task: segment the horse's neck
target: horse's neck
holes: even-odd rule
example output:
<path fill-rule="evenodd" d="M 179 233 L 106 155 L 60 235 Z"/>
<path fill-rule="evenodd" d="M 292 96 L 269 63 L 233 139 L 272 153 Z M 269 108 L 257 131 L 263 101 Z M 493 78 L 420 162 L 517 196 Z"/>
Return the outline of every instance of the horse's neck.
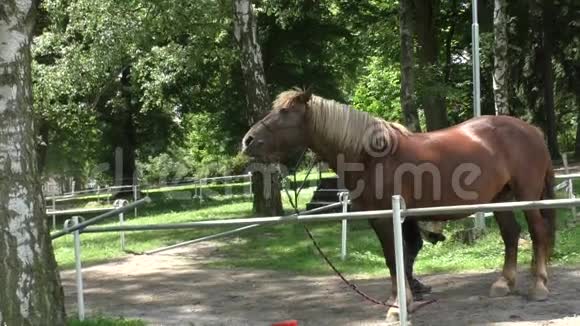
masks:
<path fill-rule="evenodd" d="M 362 157 L 361 153 L 356 154 L 351 152 L 350 149 L 345 148 L 334 140 L 337 138 L 328 137 L 326 133 L 309 130 L 309 147 L 320 159 L 328 164 L 330 169 L 336 173 L 344 184 L 340 185 L 345 187 L 350 190 L 356 186 L 356 181 L 362 176 L 360 175 L 365 169 L 361 167 Z"/>
<path fill-rule="evenodd" d="M 361 131 L 343 126 L 350 124 L 349 115 L 341 115 L 340 113 L 349 112 L 341 110 L 347 106 L 329 108 L 330 105 L 334 105 L 336 103 L 328 104 L 330 101 L 320 98 L 316 98 L 316 105 L 309 110 L 306 123 L 310 149 L 316 153 L 328 163 L 332 167 L 336 168 L 338 162 L 347 158 L 350 160 L 357 159 L 359 154 L 353 148 L 349 148 L 349 142 L 343 141 L 348 137 L 347 133 L 355 133 Z M 333 123 L 326 122 L 333 118 Z M 340 121 L 344 121 L 342 126 Z"/>
<path fill-rule="evenodd" d="M 359 159 L 358 155 L 352 153 L 334 140 L 323 133 L 317 132 L 314 130 L 309 130 L 309 148 L 315 153 L 324 161 L 329 164 L 329 167 L 336 172 L 340 164 L 347 162 L 357 162 Z"/>

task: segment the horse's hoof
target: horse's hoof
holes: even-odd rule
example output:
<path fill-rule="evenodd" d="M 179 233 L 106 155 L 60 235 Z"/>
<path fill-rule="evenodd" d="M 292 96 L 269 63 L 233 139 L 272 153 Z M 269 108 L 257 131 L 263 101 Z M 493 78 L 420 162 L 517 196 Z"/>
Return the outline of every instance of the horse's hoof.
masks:
<path fill-rule="evenodd" d="M 535 286 L 532 286 L 529 290 L 528 296 L 531 301 L 543 301 L 547 300 L 549 295 L 549 291 L 545 285 L 541 282 L 537 282 Z"/>
<path fill-rule="evenodd" d="M 432 288 L 422 283 L 418 280 L 417 279 L 413 279 L 410 286 L 412 291 L 415 296 L 418 295 L 431 293 Z"/>
<path fill-rule="evenodd" d="M 400 320 L 400 315 L 399 308 L 392 307 L 387 311 L 386 318 L 386 322 L 388 323 L 392 323 L 399 322 Z"/>
<path fill-rule="evenodd" d="M 490 297 L 494 298 L 499 297 L 503 297 L 508 295 L 511 293 L 511 289 L 508 282 L 504 277 L 501 277 L 493 283 L 490 290 Z"/>

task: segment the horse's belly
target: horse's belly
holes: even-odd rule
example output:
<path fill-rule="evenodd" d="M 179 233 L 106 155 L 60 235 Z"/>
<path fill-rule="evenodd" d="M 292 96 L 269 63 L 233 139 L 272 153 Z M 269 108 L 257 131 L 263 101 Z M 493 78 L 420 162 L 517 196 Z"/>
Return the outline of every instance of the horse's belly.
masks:
<path fill-rule="evenodd" d="M 444 221 L 457 220 L 462 219 L 467 217 L 472 214 L 443 214 L 441 215 L 429 216 L 425 216 L 415 217 L 417 220 L 422 221 Z"/>

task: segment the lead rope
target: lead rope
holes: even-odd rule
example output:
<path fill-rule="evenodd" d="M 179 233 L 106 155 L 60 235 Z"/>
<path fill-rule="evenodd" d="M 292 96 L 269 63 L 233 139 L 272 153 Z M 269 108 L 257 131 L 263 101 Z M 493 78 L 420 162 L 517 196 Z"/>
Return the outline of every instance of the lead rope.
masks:
<path fill-rule="evenodd" d="M 400 308 L 396 305 L 387 303 L 387 301 L 381 301 L 367 294 L 358 288 L 357 285 L 347 280 L 339 270 L 334 265 L 323 251 L 308 227 L 304 223 L 303 227 L 306 233 L 312 242 L 319 254 L 343 282 L 345 284 L 364 299 L 374 304 L 375 304 L 391 308 Z M 297 203 L 299 194 L 304 187 L 307 180 L 315 164 L 314 162 L 308 170 L 306 175 L 301 185 L 298 189 L 294 189 L 296 201 L 293 201 L 287 186 L 283 187 L 290 203 L 294 210 L 296 215 L 301 215 L 297 207 Z M 415 306 L 413 311 L 417 311 L 419 309 L 437 301 L 434 299 L 430 299 Z M 295 175 L 294 171 L 294 180 L 296 180 Z M 304 155 L 304 152 L 301 157 Z M 300 164 L 299 160 L 298 164 Z"/>
<path fill-rule="evenodd" d="M 398 308 L 398 305 L 389 304 L 385 301 L 381 301 L 374 298 L 368 295 L 358 288 L 356 284 L 354 284 L 345 278 L 341 272 L 334 265 L 323 251 L 310 230 L 306 225 L 303 225 L 304 230 L 312 242 L 316 249 L 319 254 L 331 268 L 342 281 L 350 288 L 366 300 L 375 304 L 384 306 L 389 307 Z M 297 207 L 297 201 L 299 194 L 304 187 L 307 180 L 315 164 L 311 164 L 303 181 L 299 188 L 294 190 L 295 193 L 296 203 L 292 198 L 289 191 L 287 186 L 284 187 L 286 194 L 291 205 L 294 210 L 296 215 L 301 215 Z"/>

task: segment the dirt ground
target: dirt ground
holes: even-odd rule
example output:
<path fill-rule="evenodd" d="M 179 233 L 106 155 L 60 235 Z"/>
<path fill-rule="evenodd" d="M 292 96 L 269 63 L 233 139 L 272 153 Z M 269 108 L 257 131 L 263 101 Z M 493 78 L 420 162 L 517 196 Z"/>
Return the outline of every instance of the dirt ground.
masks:
<path fill-rule="evenodd" d="M 384 321 L 385 308 L 365 302 L 350 290 L 335 276 L 315 277 L 273 271 L 209 269 L 203 267 L 202 262 L 219 257 L 219 246 L 215 243 L 206 243 L 148 256 L 134 256 L 84 269 L 85 303 L 88 313 L 144 319 L 152 325 L 252 325 L 261 326 L 288 319 L 297 319 L 300 326 L 345 325 L 388 325 Z M 551 268 L 551 298 L 545 302 L 529 302 L 524 298 L 530 274 L 521 270 L 518 289 L 521 293 L 498 299 L 487 298 L 487 292 L 497 273 L 443 274 L 423 276 L 422 280 L 434 287 L 431 296 L 438 301 L 424 307 L 412 315 L 412 325 L 580 325 L 580 269 Z M 384 300 L 390 288 L 386 278 L 356 280 L 357 285 L 365 292 Z M 76 311 L 75 279 L 73 270 L 61 272 L 69 311 Z"/>

